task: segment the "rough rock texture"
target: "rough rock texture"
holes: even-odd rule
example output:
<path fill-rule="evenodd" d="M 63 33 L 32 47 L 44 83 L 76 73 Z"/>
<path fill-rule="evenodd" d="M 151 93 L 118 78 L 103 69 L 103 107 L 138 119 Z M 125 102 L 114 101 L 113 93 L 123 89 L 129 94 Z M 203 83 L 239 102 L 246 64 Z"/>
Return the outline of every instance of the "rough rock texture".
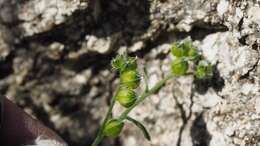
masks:
<path fill-rule="evenodd" d="M 100 121 L 108 107 L 109 100 L 118 84 L 117 74 L 112 73 L 109 67 L 111 58 L 119 52 L 128 51 L 128 54 L 139 56 L 140 71 L 144 65 L 149 73 L 149 82 L 151 86 L 169 72 L 169 65 L 172 59 L 169 53 L 169 48 L 174 41 L 190 38 L 206 58 L 215 65 L 214 75 L 213 79 L 206 81 L 195 81 L 190 77 L 181 77 L 170 82 L 158 94 L 151 97 L 130 114 L 145 123 L 152 136 L 152 141 L 148 142 L 144 139 L 140 131 L 128 123 L 120 139 L 106 139 L 105 145 L 115 145 L 132 146 L 136 145 L 151 146 L 260 146 L 260 47 L 260 0 L 153 0 L 148 1 L 140 0 L 86 0 L 29 0 L 18 2 L 14 0 L 0 0 L 0 92 L 6 95 L 27 111 L 61 134 L 71 145 L 81 146 L 90 144 L 94 137 Z M 117 105 L 115 114 L 123 110 Z"/>

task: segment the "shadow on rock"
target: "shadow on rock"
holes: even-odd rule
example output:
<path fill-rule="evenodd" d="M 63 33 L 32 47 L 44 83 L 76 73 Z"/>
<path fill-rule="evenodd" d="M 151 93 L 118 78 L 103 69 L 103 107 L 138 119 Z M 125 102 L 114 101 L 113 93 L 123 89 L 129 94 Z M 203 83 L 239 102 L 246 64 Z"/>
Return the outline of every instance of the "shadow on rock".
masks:
<path fill-rule="evenodd" d="M 208 90 L 210 88 L 212 88 L 217 92 L 221 91 L 225 84 L 224 80 L 220 75 L 219 71 L 217 70 L 216 65 L 215 65 L 213 69 L 213 76 L 211 78 L 207 79 L 196 79 L 194 82 L 195 86 L 195 90 L 199 93 L 201 94 L 205 94 Z"/>
<path fill-rule="evenodd" d="M 203 118 L 203 113 L 201 113 L 194 121 L 192 124 L 191 130 L 190 133 L 192 140 L 193 146 L 209 146 L 210 141 L 212 137 L 208 131 L 207 128 L 206 124 Z"/>

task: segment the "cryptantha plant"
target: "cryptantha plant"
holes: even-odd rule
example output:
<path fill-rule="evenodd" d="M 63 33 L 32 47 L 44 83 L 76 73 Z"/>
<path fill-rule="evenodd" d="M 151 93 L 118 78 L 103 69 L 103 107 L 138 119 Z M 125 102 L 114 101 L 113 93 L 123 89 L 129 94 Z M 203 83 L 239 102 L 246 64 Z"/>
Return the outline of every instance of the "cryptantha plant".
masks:
<path fill-rule="evenodd" d="M 151 140 L 150 134 L 142 123 L 132 118 L 128 115 L 135 107 L 141 103 L 148 97 L 156 93 L 164 86 L 166 82 L 174 78 L 187 75 L 193 75 L 197 79 L 202 79 L 200 80 L 209 79 L 212 75 L 212 66 L 198 51 L 196 47 L 194 47 L 190 41 L 184 40 L 186 41 L 173 43 L 171 50 L 171 54 L 175 57 L 170 67 L 172 71 L 166 75 L 165 78 L 159 81 L 150 89 L 146 81 L 145 83 L 144 81 L 146 89 L 142 93 L 138 95 L 135 91 L 140 85 L 141 76 L 138 70 L 137 57 L 130 57 L 125 54 L 123 55 L 119 55 L 113 59 L 111 63 L 114 70 L 119 72 L 120 78 L 120 84 L 115 94 L 111 99 L 110 105 L 107 113 L 103 121 L 99 130 L 96 138 L 92 145 L 93 146 L 98 146 L 104 137 L 117 137 L 121 132 L 124 126 L 125 121 L 129 121 L 135 125 L 143 132 L 144 136 L 147 140 Z M 116 102 L 126 109 L 117 117 L 112 116 L 113 108 Z"/>

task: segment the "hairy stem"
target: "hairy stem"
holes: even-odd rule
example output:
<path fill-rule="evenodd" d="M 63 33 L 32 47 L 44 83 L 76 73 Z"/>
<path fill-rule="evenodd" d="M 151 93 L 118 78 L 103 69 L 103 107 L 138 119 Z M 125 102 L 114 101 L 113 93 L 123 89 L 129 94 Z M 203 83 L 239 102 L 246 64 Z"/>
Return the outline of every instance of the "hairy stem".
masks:
<path fill-rule="evenodd" d="M 157 83 L 156 84 L 156 85 L 149 90 L 143 93 L 137 101 L 132 106 L 128 108 L 120 115 L 119 119 L 123 121 L 124 120 L 126 119 L 128 114 L 138 105 L 146 99 L 146 97 L 147 97 L 156 93 L 163 87 L 166 82 L 174 77 L 173 75 L 169 75 Z M 111 99 L 111 104 L 104 120 L 102 123 L 101 127 L 98 132 L 97 136 L 95 140 L 91 146 L 98 146 L 101 142 L 104 137 L 103 133 L 104 127 L 105 129 L 105 124 L 106 124 L 109 118 L 112 113 L 112 109 L 113 109 L 115 103 L 115 99 L 116 95 Z M 118 89 L 116 93 L 117 95 Z"/>
<path fill-rule="evenodd" d="M 163 79 L 157 83 L 155 83 L 157 84 L 148 91 L 143 93 L 137 101 L 132 106 L 128 108 L 120 115 L 119 119 L 122 120 L 126 119 L 128 114 L 138 105 L 146 99 L 146 97 L 147 97 L 156 93 L 163 87 L 166 82 L 174 77 L 173 75 L 169 75 L 167 76 Z"/>
<path fill-rule="evenodd" d="M 102 123 L 97 135 L 97 136 L 91 146 L 98 146 L 98 145 L 102 140 L 104 138 L 103 131 L 105 127 L 105 125 L 109 119 L 112 114 L 112 111 L 115 104 L 116 98 L 117 92 L 118 94 L 119 89 L 117 89 L 116 94 L 112 97 L 110 105 L 107 113 L 105 118 Z"/>

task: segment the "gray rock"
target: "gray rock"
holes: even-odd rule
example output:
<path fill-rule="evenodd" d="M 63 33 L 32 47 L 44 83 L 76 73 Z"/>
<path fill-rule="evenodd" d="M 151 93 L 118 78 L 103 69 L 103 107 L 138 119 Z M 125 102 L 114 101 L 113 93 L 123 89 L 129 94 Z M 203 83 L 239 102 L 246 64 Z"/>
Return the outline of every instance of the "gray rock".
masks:
<path fill-rule="evenodd" d="M 259 65 L 260 21 L 259 1 L 197 0 L 159 0 L 145 1 L 139 0 L 133 1 L 115 0 L 111 1 L 55 0 L 51 1 L 39 0 L 29 0 L 22 2 L 11 2 L 0 0 L 0 34 L 0 92 L 8 96 L 19 105 L 57 131 L 72 145 L 90 145 L 107 108 L 110 100 L 118 84 L 118 75 L 110 70 L 110 61 L 115 54 L 126 51 L 139 57 L 138 63 L 140 72 L 146 66 L 149 77 L 148 84 L 152 86 L 170 72 L 170 65 L 173 58 L 170 54 L 170 47 L 173 42 L 189 38 L 199 50 L 215 67 L 213 79 L 206 81 L 194 81 L 192 76 L 178 78 L 171 81 L 157 94 L 152 96 L 131 112 L 131 116 L 143 122 L 151 134 L 152 138 L 151 142 L 146 141 L 139 130 L 131 124 L 127 124 L 119 140 L 125 146 L 141 145 L 180 146 L 260 146 L 260 69 Z M 104 145 L 116 145 L 118 141 L 111 139 L 104 141 Z M 114 114 L 118 115 L 123 109 L 117 104 Z M 141 92 L 144 86 L 137 91 Z"/>

